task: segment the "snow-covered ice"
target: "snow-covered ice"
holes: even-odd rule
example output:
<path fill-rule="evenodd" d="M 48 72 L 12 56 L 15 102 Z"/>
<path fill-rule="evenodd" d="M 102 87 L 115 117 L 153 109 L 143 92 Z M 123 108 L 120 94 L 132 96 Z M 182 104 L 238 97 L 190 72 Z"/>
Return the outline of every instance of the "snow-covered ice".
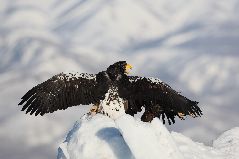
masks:
<path fill-rule="evenodd" d="M 218 139 L 214 141 L 213 147 L 206 146 L 202 143 L 195 142 L 189 138 L 179 133 L 173 132 L 170 133 L 160 120 L 156 118 L 150 123 L 143 122 L 138 119 L 126 114 L 120 117 L 114 121 L 108 117 L 100 114 L 98 114 L 92 117 L 86 115 L 76 122 L 72 130 L 68 134 L 65 141 L 62 143 L 58 149 L 58 159 L 96 159 L 152 159 L 235 159 L 239 158 L 239 128 L 237 127 L 222 134 Z"/>

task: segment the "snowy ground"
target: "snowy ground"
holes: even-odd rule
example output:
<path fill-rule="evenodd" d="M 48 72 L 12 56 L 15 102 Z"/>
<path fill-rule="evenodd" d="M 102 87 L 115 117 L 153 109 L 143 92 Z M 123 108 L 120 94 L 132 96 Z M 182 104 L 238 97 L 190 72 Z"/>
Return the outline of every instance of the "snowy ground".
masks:
<path fill-rule="evenodd" d="M 128 115 L 123 116 L 114 121 L 108 117 L 98 114 L 93 117 L 84 116 L 80 121 L 76 122 L 72 130 L 68 134 L 64 143 L 61 144 L 58 150 L 58 159 L 77 159 L 81 158 L 88 159 L 103 159 L 107 158 L 114 159 L 188 159 L 235 159 L 239 158 L 239 126 L 222 134 L 218 139 L 214 141 L 213 147 L 206 146 L 202 143 L 194 142 L 189 138 L 179 133 L 173 132 L 170 133 L 160 120 L 155 119 L 150 123 L 145 123 Z"/>
<path fill-rule="evenodd" d="M 33 117 L 22 113 L 17 105 L 22 95 L 35 85 L 46 80 L 55 74 L 65 71 L 72 71 L 95 73 L 104 69 L 114 62 L 120 60 L 126 60 L 134 66 L 132 75 L 150 76 L 157 77 L 164 81 L 191 99 L 199 101 L 204 114 L 201 118 L 179 121 L 174 125 L 170 126 L 166 125 L 168 129 L 181 133 L 197 141 L 212 145 L 212 140 L 226 130 L 238 126 L 239 102 L 238 96 L 239 92 L 239 58 L 238 53 L 239 47 L 238 43 L 239 39 L 239 4 L 238 0 L 199 0 L 179 0 L 175 1 L 161 0 L 150 1 L 146 0 L 99 0 L 95 1 L 77 0 L 42 0 L 38 1 L 28 0 L 0 0 L 0 7 L 0 105 L 0 159 L 28 159 L 32 158 L 36 159 L 55 158 L 55 152 L 65 133 L 77 119 L 89 110 L 89 106 L 84 106 L 72 108 L 42 117 Z"/>

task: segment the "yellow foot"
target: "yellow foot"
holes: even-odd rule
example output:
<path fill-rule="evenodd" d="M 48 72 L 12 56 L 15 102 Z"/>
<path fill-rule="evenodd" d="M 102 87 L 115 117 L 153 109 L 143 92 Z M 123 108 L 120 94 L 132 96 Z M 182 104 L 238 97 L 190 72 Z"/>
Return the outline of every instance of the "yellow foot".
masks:
<path fill-rule="evenodd" d="M 93 105 L 90 110 L 89 114 L 93 116 L 100 112 L 100 108 L 98 103 L 97 103 Z"/>
<path fill-rule="evenodd" d="M 92 115 L 96 115 L 98 110 L 98 106 L 94 105 L 93 105 L 90 110 L 90 114 Z"/>
<path fill-rule="evenodd" d="M 194 118 L 196 117 L 196 115 L 192 113 L 190 113 L 190 116 Z"/>
<path fill-rule="evenodd" d="M 184 120 L 185 114 L 184 113 L 180 113 L 179 111 L 178 115 L 181 120 Z"/>

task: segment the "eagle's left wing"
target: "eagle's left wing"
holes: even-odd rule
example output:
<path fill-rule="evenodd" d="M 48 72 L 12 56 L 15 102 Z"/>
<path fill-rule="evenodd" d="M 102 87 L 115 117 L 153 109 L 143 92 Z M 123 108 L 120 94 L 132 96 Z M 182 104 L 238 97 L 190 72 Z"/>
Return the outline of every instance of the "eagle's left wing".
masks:
<path fill-rule="evenodd" d="M 165 116 L 168 120 L 169 124 L 174 123 L 175 121 L 175 115 L 184 120 L 184 116 L 189 115 L 193 117 L 201 116 L 203 111 L 197 106 L 198 102 L 190 100 L 174 90 L 168 85 L 164 83 L 159 79 L 155 78 L 150 78 L 134 76 L 129 76 L 130 85 L 129 88 L 129 94 L 126 98 L 128 101 L 128 110 L 125 112 L 132 115 L 140 111 L 142 106 L 145 107 L 145 112 L 142 117 L 142 121 L 151 121 L 155 117 L 161 117 L 165 123 Z"/>
<path fill-rule="evenodd" d="M 22 100 L 18 105 L 23 105 L 22 110 L 28 113 L 38 115 L 38 114 L 43 115 L 46 113 L 51 113 L 58 110 L 66 109 L 69 107 L 78 105 L 83 104 L 89 104 L 94 103 L 98 101 L 95 90 L 97 84 L 96 79 L 96 75 L 92 74 L 81 73 L 61 73 L 56 75 L 44 82 L 34 87 L 25 94 L 22 98 Z"/>

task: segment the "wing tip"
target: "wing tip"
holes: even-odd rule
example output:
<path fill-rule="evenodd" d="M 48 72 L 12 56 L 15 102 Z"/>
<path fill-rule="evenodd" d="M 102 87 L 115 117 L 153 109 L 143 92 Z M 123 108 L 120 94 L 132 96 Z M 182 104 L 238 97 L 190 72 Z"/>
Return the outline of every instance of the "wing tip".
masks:
<path fill-rule="evenodd" d="M 19 107 L 21 105 L 26 101 L 23 100 L 18 103 Z"/>

